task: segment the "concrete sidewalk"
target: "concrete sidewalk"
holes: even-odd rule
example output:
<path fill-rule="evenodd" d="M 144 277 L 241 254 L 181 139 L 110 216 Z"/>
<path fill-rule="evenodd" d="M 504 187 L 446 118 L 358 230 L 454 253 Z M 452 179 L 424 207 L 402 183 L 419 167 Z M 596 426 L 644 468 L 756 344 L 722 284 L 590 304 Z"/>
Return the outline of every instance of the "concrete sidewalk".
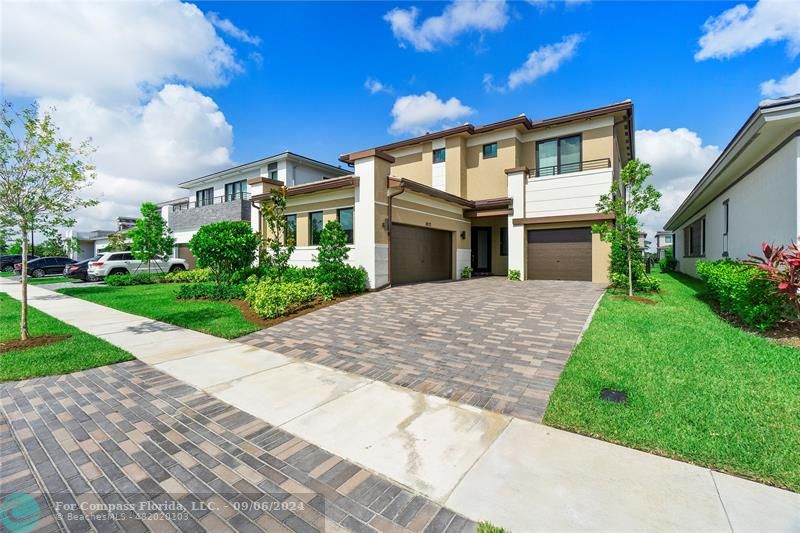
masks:
<path fill-rule="evenodd" d="M 487 520 L 517 532 L 536 530 L 619 530 L 800 531 L 800 495 L 691 465 L 479 409 L 298 360 L 277 353 L 139 317 L 35 287 L 29 287 L 31 305 L 55 317 L 125 349 L 143 361 L 265 421 L 403 485 L 474 520 Z M 20 285 L 0 279 L 0 290 L 18 298 Z"/>

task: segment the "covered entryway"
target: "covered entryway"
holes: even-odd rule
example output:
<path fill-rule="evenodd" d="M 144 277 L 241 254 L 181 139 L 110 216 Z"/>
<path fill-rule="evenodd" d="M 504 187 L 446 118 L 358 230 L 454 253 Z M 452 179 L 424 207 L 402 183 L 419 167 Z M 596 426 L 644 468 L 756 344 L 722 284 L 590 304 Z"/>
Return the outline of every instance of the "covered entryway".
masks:
<path fill-rule="evenodd" d="M 574 228 L 529 230 L 527 234 L 527 279 L 536 280 L 559 280 L 592 281 L 592 236 L 590 227 Z"/>
<path fill-rule="evenodd" d="M 452 278 L 452 232 L 421 227 L 397 224 L 393 224 L 391 228 L 391 257 L 392 285 L 427 281 L 448 280 Z"/>

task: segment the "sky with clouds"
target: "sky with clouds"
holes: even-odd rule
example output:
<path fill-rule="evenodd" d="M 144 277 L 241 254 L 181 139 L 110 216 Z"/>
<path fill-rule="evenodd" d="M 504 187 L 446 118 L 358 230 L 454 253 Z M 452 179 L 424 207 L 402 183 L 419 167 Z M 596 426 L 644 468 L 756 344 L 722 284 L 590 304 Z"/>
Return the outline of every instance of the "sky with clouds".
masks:
<path fill-rule="evenodd" d="M 262 2 L 159 2 L 4 2 L 0 7 L 0 89 L 3 97 L 20 106 L 35 102 L 53 111 L 65 135 L 77 139 L 92 138 L 99 177 L 89 193 L 101 203 L 77 215 L 79 229 L 111 228 L 115 216 L 134 215 L 142 200 L 161 201 L 182 195 L 176 183 L 236 164 L 290 150 L 335 164 L 339 154 L 462 123 L 486 123 L 518 115 L 539 119 L 630 99 L 635 103 L 637 157 L 654 165 L 653 181 L 663 193 L 662 212 L 644 218 L 650 234 L 659 229 L 761 99 L 800 93 L 800 3 L 776 0 L 736 4 L 723 2 L 654 2 L 453 0 L 449 2 L 278 3 Z"/>

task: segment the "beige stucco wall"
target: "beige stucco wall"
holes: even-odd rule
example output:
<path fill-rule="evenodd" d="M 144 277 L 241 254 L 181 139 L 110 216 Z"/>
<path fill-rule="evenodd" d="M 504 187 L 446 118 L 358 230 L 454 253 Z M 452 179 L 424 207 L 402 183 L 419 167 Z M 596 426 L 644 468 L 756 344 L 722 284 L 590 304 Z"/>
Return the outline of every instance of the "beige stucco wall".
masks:
<path fill-rule="evenodd" d="M 582 156 L 584 161 L 587 161 L 606 158 L 611 159 L 614 157 L 614 144 L 613 129 L 610 125 L 606 127 L 596 128 L 584 131 L 583 134 Z"/>
<path fill-rule="evenodd" d="M 516 140 L 512 138 L 498 141 L 497 158 L 483 159 L 482 149 L 484 145 L 471 146 L 467 148 L 466 161 L 466 191 L 462 196 L 472 200 L 506 197 L 508 192 L 505 170 L 516 166 L 517 157 Z"/>
<path fill-rule="evenodd" d="M 432 143 L 428 142 L 421 145 L 422 151 L 409 155 L 395 156 L 395 161 L 391 166 L 390 171 L 390 175 L 404 178 L 431 186 L 432 184 Z"/>
<path fill-rule="evenodd" d="M 466 165 L 467 151 L 465 137 L 452 137 L 446 139 L 446 159 L 445 163 L 446 181 L 446 192 L 459 196 L 464 196 L 463 192 L 466 186 Z"/>
<path fill-rule="evenodd" d="M 611 248 L 610 243 L 605 242 L 600 239 L 600 235 L 592 233 L 592 283 L 609 284 L 609 278 L 610 256 Z M 524 260 L 523 265 L 527 268 L 527 230 L 553 229 L 585 227 L 592 227 L 584 223 L 550 223 L 546 224 L 525 225 L 525 237 L 523 241 L 524 251 Z M 523 272 L 522 278 L 526 279 L 527 273 Z"/>

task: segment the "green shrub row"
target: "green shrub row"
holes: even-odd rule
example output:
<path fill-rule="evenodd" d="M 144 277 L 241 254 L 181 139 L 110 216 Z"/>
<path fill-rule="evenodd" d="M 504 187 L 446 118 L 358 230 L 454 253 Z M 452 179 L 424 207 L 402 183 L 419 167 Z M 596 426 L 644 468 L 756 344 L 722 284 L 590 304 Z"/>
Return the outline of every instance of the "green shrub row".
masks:
<path fill-rule="evenodd" d="M 219 284 L 208 282 L 201 282 L 197 283 L 189 283 L 182 285 L 179 289 L 176 297 L 179 299 L 203 299 L 219 301 L 227 301 L 235 299 L 243 299 L 245 295 L 244 285 L 238 284 Z"/>
<path fill-rule="evenodd" d="M 746 325 L 760 331 L 765 331 L 770 329 L 787 314 L 788 304 L 785 297 L 775 292 L 773 283 L 764 278 L 762 271 L 754 266 L 728 260 L 723 260 L 714 262 L 698 261 L 697 266 L 697 273 L 706 284 L 711 294 L 719 303 L 721 312 L 735 315 Z"/>
<path fill-rule="evenodd" d="M 318 297 L 327 300 L 332 299 L 333 295 L 329 287 L 308 279 L 296 281 L 279 283 L 272 278 L 245 285 L 245 299 L 257 314 L 265 318 L 276 318 L 296 311 L 308 304 Z"/>
<path fill-rule="evenodd" d="M 198 268 L 199 269 L 186 270 L 168 273 L 164 276 L 163 281 L 167 283 L 192 283 L 207 282 L 212 280 L 210 269 Z"/>

